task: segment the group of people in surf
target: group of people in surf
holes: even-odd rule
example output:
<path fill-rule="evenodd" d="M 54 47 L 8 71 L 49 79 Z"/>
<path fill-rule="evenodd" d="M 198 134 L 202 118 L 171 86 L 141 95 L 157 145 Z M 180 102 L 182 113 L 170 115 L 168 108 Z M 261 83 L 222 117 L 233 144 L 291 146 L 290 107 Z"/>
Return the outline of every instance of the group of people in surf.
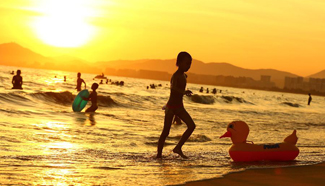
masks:
<path fill-rule="evenodd" d="M 109 82 L 113 85 L 118 85 L 122 86 L 124 85 L 124 81 L 113 81 L 104 76 L 104 73 L 100 74 L 102 75 L 98 75 L 92 79 L 95 80 L 97 77 L 97 79 L 101 79 L 99 84 L 104 84 L 104 79 L 106 79 L 106 84 L 110 83 Z"/>
<path fill-rule="evenodd" d="M 211 93 L 213 94 L 217 94 L 218 90 L 215 88 L 214 88 Z M 203 93 L 204 91 L 203 87 L 201 87 L 199 91 L 199 92 Z M 209 93 L 209 88 L 207 88 L 206 91 L 206 93 Z M 220 94 L 222 91 L 223 90 L 219 90 Z"/>
<path fill-rule="evenodd" d="M 165 111 L 164 124 L 163 129 L 158 141 L 157 154 L 156 158 L 161 159 L 164 145 L 166 139 L 169 134 L 171 127 L 172 123 L 176 120 L 179 122 L 183 121 L 187 125 L 187 129 L 183 134 L 178 143 L 173 150 L 173 152 L 179 155 L 183 158 L 189 158 L 182 152 L 182 147 L 187 140 L 193 132 L 196 126 L 193 120 L 187 111 L 185 110 L 183 102 L 183 95 L 190 96 L 193 94 L 191 90 L 186 90 L 187 78 L 186 72 L 190 69 L 192 62 L 192 58 L 190 54 L 186 52 L 180 52 L 177 57 L 176 61 L 176 65 L 178 68 L 171 78 L 170 85 L 170 94 L 169 99 L 167 103 L 163 108 Z M 88 98 L 82 98 L 85 100 L 90 100 L 93 104 L 85 112 L 94 112 L 98 109 L 97 102 L 97 93 L 96 91 L 99 85 L 97 83 L 93 83 L 91 88 L 92 92 Z M 17 69 L 17 75 L 14 76 L 12 81 L 13 89 L 22 89 L 22 82 L 21 71 Z M 86 89 L 86 83 L 81 77 L 80 71 L 77 75 L 77 85 L 76 87 L 77 91 L 81 91 L 82 82 L 84 84 Z M 310 93 L 309 95 L 308 106 L 311 101 Z"/>
<path fill-rule="evenodd" d="M 162 87 L 162 84 L 157 84 L 159 85 L 153 84 L 151 84 L 145 88 L 150 89 L 148 88 L 152 89 L 156 89 L 156 87 Z"/>

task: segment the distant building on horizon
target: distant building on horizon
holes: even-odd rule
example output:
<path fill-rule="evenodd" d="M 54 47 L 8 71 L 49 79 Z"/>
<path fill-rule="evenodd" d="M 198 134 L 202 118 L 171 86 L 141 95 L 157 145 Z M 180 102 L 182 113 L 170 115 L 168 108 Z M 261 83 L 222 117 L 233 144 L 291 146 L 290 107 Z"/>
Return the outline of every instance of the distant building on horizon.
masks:
<path fill-rule="evenodd" d="M 263 82 L 267 82 L 265 83 L 270 82 L 271 82 L 271 76 L 263 75 L 261 75 L 261 81 Z"/>
<path fill-rule="evenodd" d="M 291 90 L 300 90 L 309 92 L 313 91 L 320 92 L 325 92 L 325 79 L 317 78 L 309 78 L 309 82 L 303 80 L 305 79 L 302 77 L 285 77 L 285 82 L 284 89 Z"/>
<path fill-rule="evenodd" d="M 225 86 L 243 88 L 250 88 L 267 90 L 268 89 L 272 89 L 276 87 L 275 83 L 271 81 L 271 76 L 265 75 L 261 76 L 260 80 L 255 80 L 250 77 L 242 77 L 244 76 L 238 77 L 231 76 L 215 75 L 206 75 L 202 74 L 188 73 L 188 79 L 187 79 L 189 83 L 204 84 L 208 85 Z M 106 68 L 105 73 L 109 75 L 131 77 L 149 79 L 162 80 L 169 81 L 172 75 L 167 72 L 162 71 L 144 70 L 117 69 L 111 68 Z"/>

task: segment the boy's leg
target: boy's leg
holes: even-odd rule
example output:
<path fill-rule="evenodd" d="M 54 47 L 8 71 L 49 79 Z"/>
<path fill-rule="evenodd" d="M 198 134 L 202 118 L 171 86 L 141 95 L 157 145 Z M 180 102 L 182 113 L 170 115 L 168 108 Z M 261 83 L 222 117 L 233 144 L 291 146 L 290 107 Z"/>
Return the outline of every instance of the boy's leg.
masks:
<path fill-rule="evenodd" d="M 176 146 L 173 151 L 174 152 L 178 154 L 184 158 L 187 158 L 183 153 L 181 149 L 184 144 L 193 132 L 196 127 L 196 126 L 193 120 L 186 110 L 183 108 L 178 114 L 177 112 L 178 117 L 186 124 L 188 128 L 187 129 L 182 136 L 179 142 Z"/>
<path fill-rule="evenodd" d="M 166 108 L 165 112 L 164 127 L 158 142 L 158 149 L 157 158 L 161 158 L 162 156 L 162 152 L 164 145 L 166 139 L 169 134 L 169 133 L 171 126 L 174 115 L 174 113 L 172 109 L 170 109 Z"/>
<path fill-rule="evenodd" d="M 88 108 L 85 112 L 95 112 L 98 108 L 98 106 L 92 106 Z"/>

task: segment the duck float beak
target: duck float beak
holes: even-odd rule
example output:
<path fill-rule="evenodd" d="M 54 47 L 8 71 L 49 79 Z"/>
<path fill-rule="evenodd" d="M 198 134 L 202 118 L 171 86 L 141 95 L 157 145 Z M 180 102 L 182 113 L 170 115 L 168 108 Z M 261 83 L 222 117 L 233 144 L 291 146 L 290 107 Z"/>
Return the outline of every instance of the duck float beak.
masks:
<path fill-rule="evenodd" d="M 233 136 L 232 135 L 230 131 L 227 131 L 224 135 L 220 136 L 220 138 L 229 137 Z"/>

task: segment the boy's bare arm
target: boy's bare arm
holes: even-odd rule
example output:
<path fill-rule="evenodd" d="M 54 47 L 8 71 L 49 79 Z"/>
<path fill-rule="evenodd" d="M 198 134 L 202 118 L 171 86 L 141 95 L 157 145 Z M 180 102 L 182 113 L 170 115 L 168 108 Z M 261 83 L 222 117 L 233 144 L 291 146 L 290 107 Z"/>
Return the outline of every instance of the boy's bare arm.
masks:
<path fill-rule="evenodd" d="M 86 88 L 86 83 L 83 79 L 83 83 L 85 84 L 85 90 Z"/>
<path fill-rule="evenodd" d="M 92 96 L 92 93 L 91 93 L 88 98 L 84 97 L 81 96 L 82 99 L 86 101 L 90 101 Z"/>

